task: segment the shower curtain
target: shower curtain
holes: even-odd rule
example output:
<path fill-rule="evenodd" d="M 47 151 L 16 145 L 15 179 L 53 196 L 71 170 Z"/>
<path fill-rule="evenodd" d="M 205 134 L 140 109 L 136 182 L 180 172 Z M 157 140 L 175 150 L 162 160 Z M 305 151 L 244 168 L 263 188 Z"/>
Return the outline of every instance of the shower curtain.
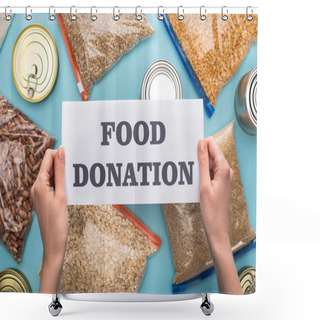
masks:
<path fill-rule="evenodd" d="M 255 292 L 256 224 L 256 118 L 257 15 L 245 11 L 241 14 L 200 12 L 192 14 L 160 12 L 156 14 L 123 13 L 115 8 L 112 13 L 50 13 L 34 13 L 30 20 L 25 14 L 1 15 L 0 50 L 0 291 L 38 292 L 43 274 L 44 237 L 37 205 L 31 191 L 33 184 L 42 182 L 39 178 L 48 149 L 62 150 L 65 158 L 65 197 L 67 205 L 68 232 L 64 257 L 58 286 L 61 293 L 134 293 L 155 294 L 218 293 L 217 271 L 212 225 L 220 226 L 213 213 L 219 201 L 227 200 L 228 240 L 243 293 Z M 216 164 L 211 148 L 223 155 L 223 164 L 231 176 L 232 186 L 216 198 L 206 215 L 203 200 L 209 185 L 215 194 Z M 199 154 L 202 150 L 198 140 L 206 143 L 209 183 L 203 188 L 203 164 Z M 57 243 L 62 235 L 56 234 Z"/>

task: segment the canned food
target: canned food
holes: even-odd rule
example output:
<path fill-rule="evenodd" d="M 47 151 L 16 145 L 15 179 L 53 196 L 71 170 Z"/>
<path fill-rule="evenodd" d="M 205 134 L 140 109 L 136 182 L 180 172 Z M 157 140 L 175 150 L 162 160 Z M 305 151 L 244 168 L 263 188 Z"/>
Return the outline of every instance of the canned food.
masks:
<path fill-rule="evenodd" d="M 23 30 L 16 41 L 13 52 L 12 61 L 12 69 L 13 79 L 16 87 L 21 96 L 26 100 L 30 102 L 38 102 L 46 98 L 51 91 L 54 85 L 56 79 L 58 67 L 58 57 L 56 47 L 52 37 L 48 31 L 42 25 L 31 25 Z"/>
<path fill-rule="evenodd" d="M 250 294 L 255 293 L 256 289 L 256 271 L 254 268 L 250 267 L 246 267 L 242 269 L 241 269 L 239 273 L 239 276 L 240 284 L 242 288 L 244 294 Z"/>
<path fill-rule="evenodd" d="M 243 76 L 238 85 L 236 90 L 235 97 L 235 112 L 237 120 L 240 126 L 247 134 L 252 135 L 256 135 L 257 127 L 257 67 L 256 67 Z"/>
<path fill-rule="evenodd" d="M 12 269 L 8 269 L 1 272 L 0 273 L 0 292 L 22 292 L 27 293 L 32 292 L 30 285 L 28 281 L 24 275 L 20 271 Z"/>
<path fill-rule="evenodd" d="M 165 60 L 157 60 L 150 65 L 145 74 L 142 82 L 141 89 L 141 99 L 145 100 L 166 99 L 182 99 L 183 96 L 181 80 L 177 71 L 173 65 L 169 62 Z"/>

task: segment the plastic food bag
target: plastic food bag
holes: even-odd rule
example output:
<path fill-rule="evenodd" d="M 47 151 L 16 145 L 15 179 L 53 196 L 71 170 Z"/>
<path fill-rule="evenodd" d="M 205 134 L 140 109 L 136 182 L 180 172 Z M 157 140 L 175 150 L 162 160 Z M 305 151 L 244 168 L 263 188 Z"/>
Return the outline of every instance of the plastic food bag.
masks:
<path fill-rule="evenodd" d="M 121 14 L 119 20 L 115 21 L 112 14 L 99 14 L 97 21 L 91 21 L 91 14 L 77 14 L 77 20 L 71 20 L 69 14 L 57 14 L 58 19 L 72 65 L 79 89 L 83 101 L 88 99 L 93 84 L 99 81 L 102 76 L 112 68 L 124 54 L 129 51 L 140 42 L 155 32 L 144 15 L 142 15 L 142 20 L 138 21 L 135 14 Z"/>
<path fill-rule="evenodd" d="M 251 47 L 257 41 L 257 30 L 258 16 L 254 14 L 252 20 L 248 22 L 246 14 L 230 14 L 226 21 L 222 20 L 221 14 L 208 14 L 206 20 L 203 21 L 199 19 L 199 14 L 189 14 L 184 16 L 184 20 L 178 20 L 176 14 L 165 15 L 165 24 L 183 60 L 199 94 L 204 100 L 204 106 L 209 117 L 212 116 L 217 97 L 223 85 L 227 83 L 235 73 Z"/>
<path fill-rule="evenodd" d="M 198 276 L 203 277 L 210 274 L 209 272 L 202 274 L 213 266 L 210 250 L 203 226 L 199 203 L 188 204 L 166 204 L 162 205 L 169 235 L 173 259 L 176 272 L 173 288 L 174 292 L 179 292 L 186 288 L 185 283 L 187 280 L 191 283 L 196 281 Z M 234 135 L 234 120 L 214 136 L 215 139 L 234 173 L 230 203 L 229 228 L 229 237 L 233 253 L 235 253 L 246 246 L 252 246 L 252 241 L 255 237 L 255 233 L 249 221 L 248 212 L 237 156 Z"/>
<path fill-rule="evenodd" d="M 8 21 L 5 19 L 5 15 L 1 13 L 0 16 L 0 49 L 1 49 L 3 42 L 6 36 L 7 32 L 12 20 Z"/>
<path fill-rule="evenodd" d="M 173 283 L 176 284 L 184 282 L 195 277 L 203 272 L 213 266 L 213 263 L 207 238 L 203 226 L 200 210 L 200 205 L 197 203 L 180 203 L 178 204 L 164 204 L 162 205 L 167 226 L 176 273 Z"/>
<path fill-rule="evenodd" d="M 8 102 L 7 99 L 0 95 L 0 237 L 6 248 L 13 256 L 18 263 L 20 262 L 25 238 L 32 221 L 32 203 L 30 197 L 30 190 L 37 177 L 46 149 L 54 147 L 54 139 L 38 127 L 22 113 Z"/>
<path fill-rule="evenodd" d="M 69 206 L 69 229 L 66 253 L 62 274 L 61 285 L 61 291 L 64 293 L 84 293 L 137 292 L 145 272 L 147 260 L 147 256 L 153 255 L 160 247 L 161 243 L 161 239 L 155 235 L 130 212 L 124 206 L 118 205 L 113 206 L 107 205 L 91 206 Z"/>
<path fill-rule="evenodd" d="M 232 187 L 230 202 L 229 234 L 230 241 L 233 252 L 236 252 L 242 248 L 252 240 L 255 238 L 255 233 L 248 218 L 248 210 L 241 178 L 239 165 L 237 157 L 234 133 L 234 120 L 231 123 L 214 135 L 214 137 L 217 142 L 229 165 L 233 170 L 234 173 Z"/>

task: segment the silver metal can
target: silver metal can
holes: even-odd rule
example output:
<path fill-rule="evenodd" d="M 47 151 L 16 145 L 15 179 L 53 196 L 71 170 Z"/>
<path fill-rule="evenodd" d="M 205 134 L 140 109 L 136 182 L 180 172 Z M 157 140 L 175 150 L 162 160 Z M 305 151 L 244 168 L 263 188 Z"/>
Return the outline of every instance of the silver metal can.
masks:
<path fill-rule="evenodd" d="M 249 267 L 245 267 L 238 272 L 239 276 L 240 284 L 244 294 L 251 294 L 256 292 L 256 272 L 255 268 Z"/>
<path fill-rule="evenodd" d="M 29 26 L 23 30 L 16 41 L 13 51 L 12 58 L 12 69 L 13 79 L 16 87 L 21 96 L 26 100 L 33 103 L 41 101 L 47 97 L 53 88 L 56 80 L 58 69 L 58 56 L 56 47 L 53 38 L 46 28 L 40 25 L 35 24 Z"/>
<path fill-rule="evenodd" d="M 32 292 L 30 285 L 27 279 L 23 273 L 17 270 L 13 269 L 7 269 L 1 272 L 0 273 L 0 292 L 23 292 L 27 293 Z"/>
<path fill-rule="evenodd" d="M 141 88 L 141 99 L 146 100 L 161 100 L 182 99 L 183 96 L 181 80 L 177 71 L 171 63 L 166 60 L 157 60 L 150 65 L 145 73 L 142 83 Z"/>
<path fill-rule="evenodd" d="M 236 90 L 234 104 L 236 117 L 238 122 L 240 126 L 247 134 L 252 135 L 256 135 L 257 129 L 257 67 L 256 67 L 243 76 L 238 85 Z"/>

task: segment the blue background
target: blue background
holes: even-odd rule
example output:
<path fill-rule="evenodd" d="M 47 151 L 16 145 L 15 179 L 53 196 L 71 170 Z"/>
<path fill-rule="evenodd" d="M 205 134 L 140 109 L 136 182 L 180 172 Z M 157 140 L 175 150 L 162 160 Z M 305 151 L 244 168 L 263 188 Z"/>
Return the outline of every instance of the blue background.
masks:
<path fill-rule="evenodd" d="M 4 95 L 12 104 L 23 112 L 43 129 L 56 138 L 55 149 L 61 144 L 61 111 L 62 101 L 82 101 L 78 90 L 72 68 L 57 20 L 49 21 L 47 14 L 34 14 L 31 22 L 26 21 L 24 14 L 15 14 L 13 20 L 0 52 L 0 94 Z M 139 99 L 141 83 L 146 70 L 151 63 L 158 59 L 166 59 L 174 65 L 181 77 L 184 99 L 198 98 L 196 91 L 182 62 L 162 22 L 158 20 L 156 15 L 147 15 L 156 33 L 141 43 L 119 61 L 93 88 L 89 100 Z M 16 39 L 24 28 L 35 23 L 42 25 L 51 33 L 57 48 L 59 59 L 58 73 L 56 83 L 51 93 L 44 101 L 34 104 L 28 102 L 21 97 L 15 87 L 12 76 L 11 67 L 12 52 Z M 168 294 L 173 292 L 171 286 L 175 273 L 172 260 L 169 241 L 162 210 L 160 205 L 132 205 L 127 206 L 150 230 L 162 239 L 161 249 L 148 260 L 148 265 L 139 292 L 146 293 Z M 209 119 L 204 111 L 204 137 L 214 134 L 235 119 L 234 108 L 234 94 L 237 85 L 242 76 L 257 65 L 257 45 L 254 45 L 234 76 L 222 89 L 218 97 L 213 116 Z M 25 274 L 31 285 L 33 292 L 38 292 L 39 284 L 38 272 L 42 259 L 43 248 L 37 218 L 33 213 L 33 222 L 26 241 L 21 263 L 17 264 L 4 247 L 0 244 L 0 271 L 9 268 L 17 268 Z M 255 230 L 256 223 L 256 137 L 249 136 L 242 131 L 236 121 L 235 126 L 235 137 L 241 174 L 248 206 L 250 220 Z M 189 289 L 183 293 L 202 292 L 218 292 L 216 275 L 214 274 Z M 237 271 L 246 266 L 255 266 L 255 257 L 256 251 L 254 248 L 236 261 Z"/>

